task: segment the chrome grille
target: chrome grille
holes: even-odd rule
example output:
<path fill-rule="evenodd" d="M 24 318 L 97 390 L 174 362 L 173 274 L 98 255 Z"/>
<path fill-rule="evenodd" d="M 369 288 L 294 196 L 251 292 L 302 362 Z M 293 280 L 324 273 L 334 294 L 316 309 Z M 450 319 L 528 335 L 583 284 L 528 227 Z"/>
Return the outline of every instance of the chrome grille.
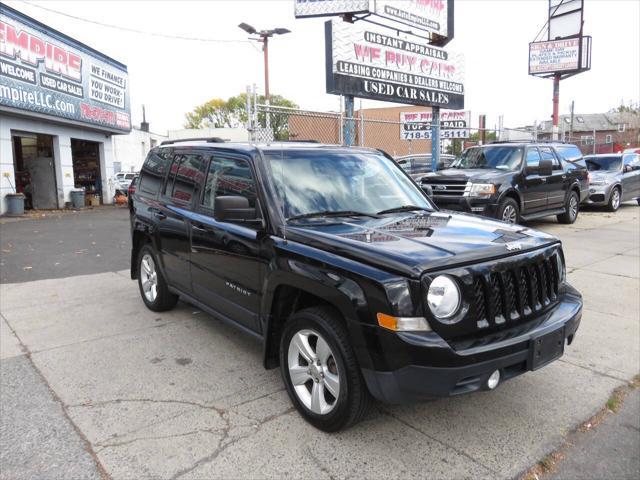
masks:
<path fill-rule="evenodd" d="M 425 178 L 422 182 L 422 186 L 430 186 L 434 196 L 463 197 L 464 194 L 469 192 L 471 184 L 466 180 L 437 179 L 429 178 Z"/>

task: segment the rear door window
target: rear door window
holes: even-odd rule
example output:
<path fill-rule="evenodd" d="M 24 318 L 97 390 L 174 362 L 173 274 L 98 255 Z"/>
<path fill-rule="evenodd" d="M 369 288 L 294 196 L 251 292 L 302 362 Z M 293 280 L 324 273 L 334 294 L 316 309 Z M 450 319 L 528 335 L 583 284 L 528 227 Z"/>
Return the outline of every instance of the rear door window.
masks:
<path fill-rule="evenodd" d="M 144 194 L 156 196 L 162 188 L 173 154 L 172 149 L 155 149 L 149 152 L 141 170 L 139 185 L 139 191 Z"/>
<path fill-rule="evenodd" d="M 194 198 L 197 194 L 198 186 L 203 182 L 207 157 L 201 153 L 195 152 L 183 152 L 175 155 L 165 187 L 164 194 L 170 197 L 172 201 L 184 204 L 191 204 Z"/>

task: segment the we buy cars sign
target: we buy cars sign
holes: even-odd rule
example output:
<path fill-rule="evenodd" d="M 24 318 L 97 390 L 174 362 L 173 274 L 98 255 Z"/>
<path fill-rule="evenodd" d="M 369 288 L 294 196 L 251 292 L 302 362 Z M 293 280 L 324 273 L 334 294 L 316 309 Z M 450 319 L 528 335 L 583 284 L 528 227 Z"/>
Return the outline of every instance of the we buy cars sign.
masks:
<path fill-rule="evenodd" d="M 398 103 L 428 106 L 436 106 L 456 110 L 464 108 L 464 60 L 462 55 L 426 44 L 423 40 L 412 35 L 392 33 L 388 30 L 366 22 L 352 24 L 338 20 L 332 20 L 325 23 L 326 75 L 327 93 L 346 95 Z"/>
<path fill-rule="evenodd" d="M 400 133 L 401 140 L 427 140 L 431 139 L 433 115 L 431 111 L 424 111 L 422 112 L 400 112 L 400 119 L 401 124 Z M 469 128 L 471 115 L 471 111 L 456 111 L 442 110 L 440 113 L 440 134 L 442 139 L 456 139 L 469 138 L 470 134 Z"/>

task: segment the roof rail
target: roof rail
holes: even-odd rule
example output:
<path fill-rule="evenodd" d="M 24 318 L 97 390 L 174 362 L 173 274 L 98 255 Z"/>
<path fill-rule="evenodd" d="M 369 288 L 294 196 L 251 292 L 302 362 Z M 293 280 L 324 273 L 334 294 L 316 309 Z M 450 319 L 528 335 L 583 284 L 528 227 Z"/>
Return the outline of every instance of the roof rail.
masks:
<path fill-rule="evenodd" d="M 499 144 L 522 143 L 537 143 L 541 144 L 548 143 L 554 143 L 565 144 L 570 142 L 568 142 L 557 140 L 547 140 L 543 139 L 541 140 L 509 140 L 493 141 L 486 144 Z"/>
<path fill-rule="evenodd" d="M 163 145 L 167 145 L 176 143 L 196 141 L 203 141 L 209 143 L 223 143 L 228 141 L 219 137 L 201 137 L 199 138 L 188 138 L 182 139 L 166 140 L 160 143 Z"/>

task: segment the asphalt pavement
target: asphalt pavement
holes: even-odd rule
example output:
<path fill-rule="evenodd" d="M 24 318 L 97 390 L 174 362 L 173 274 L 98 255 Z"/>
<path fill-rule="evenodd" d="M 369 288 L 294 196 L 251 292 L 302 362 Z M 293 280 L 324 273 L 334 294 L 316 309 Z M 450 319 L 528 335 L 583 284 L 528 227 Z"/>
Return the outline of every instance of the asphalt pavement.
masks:
<path fill-rule="evenodd" d="M 260 344 L 183 302 L 173 311 L 157 314 L 146 309 L 128 272 L 128 218 L 126 209 L 103 209 L 52 220 L 29 220 L 0 224 L 1 263 L 0 308 L 0 367 L 1 381 L 0 478 L 232 478 L 516 478 L 565 442 L 567 435 L 605 405 L 612 391 L 640 372 L 640 207 L 628 204 L 615 214 L 594 211 L 582 213 L 577 223 L 568 227 L 547 219 L 530 225 L 557 235 L 563 240 L 571 283 L 584 294 L 585 307 L 580 331 L 562 359 L 547 367 L 506 382 L 494 391 L 406 406 L 376 405 L 364 421 L 347 431 L 332 435 L 319 432 L 302 420 L 292 408 L 278 371 L 262 369 Z M 585 437 L 584 457 L 599 458 L 603 472 L 616 473 L 616 478 L 638 478 L 637 463 L 628 458 L 640 434 L 624 408 L 601 425 L 611 433 Z M 575 450 L 575 463 L 559 464 L 558 478 L 580 478 L 586 467 Z M 25 241 L 47 253 L 35 260 Z M 18 232 L 37 232 L 27 241 Z M 596 449 L 613 453 L 596 457 Z M 630 407 L 637 396 L 628 397 Z"/>

